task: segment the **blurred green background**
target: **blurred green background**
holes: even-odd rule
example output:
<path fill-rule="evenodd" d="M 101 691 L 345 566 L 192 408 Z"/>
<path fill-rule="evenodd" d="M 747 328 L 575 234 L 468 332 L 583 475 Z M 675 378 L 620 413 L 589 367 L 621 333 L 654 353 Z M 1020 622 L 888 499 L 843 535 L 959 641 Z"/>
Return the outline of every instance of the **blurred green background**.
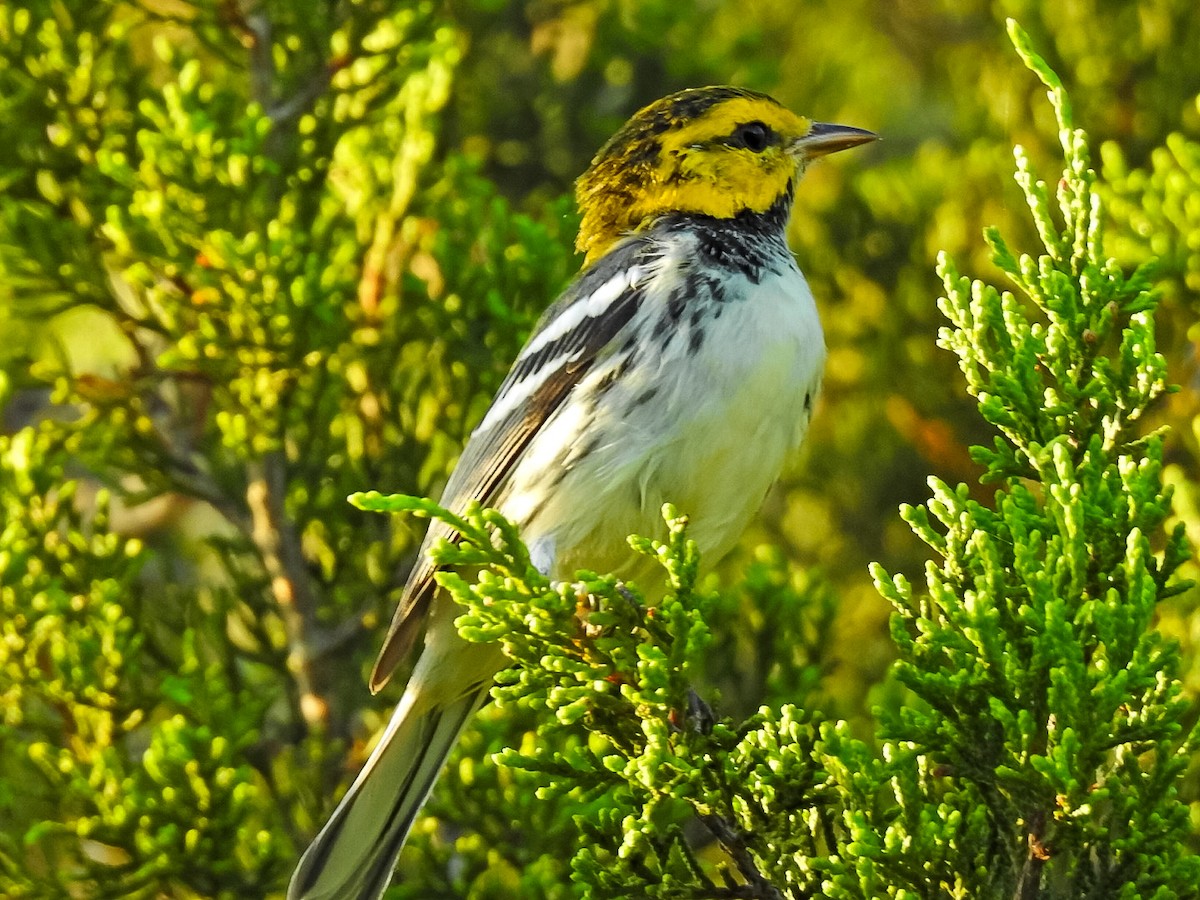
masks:
<path fill-rule="evenodd" d="M 823 396 L 805 452 L 721 573 L 731 636 L 712 665 L 714 687 L 734 714 L 781 702 L 808 702 L 870 734 L 870 706 L 903 701 L 885 677 L 892 658 L 887 607 L 865 571 L 872 559 L 919 578 L 926 554 L 895 510 L 925 500 L 927 475 L 979 485 L 967 446 L 992 442 L 948 354 L 937 349 L 935 254 L 947 250 L 967 275 L 995 278 L 979 232 L 998 224 L 1016 249 L 1035 247 L 1024 202 L 1010 175 L 1015 142 L 1054 172 L 1058 140 L 1044 92 L 1010 48 L 1002 23 L 1014 15 L 1064 79 L 1103 164 L 1111 253 L 1130 268 L 1152 255 L 1161 258 L 1160 342 L 1179 387 L 1146 427 L 1171 426 L 1167 452 L 1180 518 L 1200 541 L 1200 380 L 1195 352 L 1200 326 L 1200 18 L 1188 0 L 919 0 L 455 3 L 30 0 L 0 8 L 0 408 L 6 440 L 0 471 L 0 586 L 6 640 L 1 655 L 0 887 L 7 896 L 262 896 L 281 891 L 294 860 L 356 768 L 393 695 L 369 699 L 364 677 L 419 537 L 418 526 L 355 512 L 343 498 L 363 488 L 435 495 L 534 320 L 577 269 L 571 185 L 601 143 L 637 108 L 679 88 L 723 82 L 764 90 L 803 115 L 878 131 L 881 142 L 813 167 L 801 185 L 790 239 L 820 306 L 830 352 Z M 396 896 L 557 896 L 553 821 L 515 850 L 494 809 L 506 803 L 537 824 L 537 805 L 479 755 L 516 738 L 524 724 L 484 718 L 431 807 L 453 836 L 429 819 L 414 839 L 420 876 Z M 1186 646 L 1188 692 L 1200 694 L 1200 618 L 1194 589 L 1162 609 L 1159 627 Z"/>

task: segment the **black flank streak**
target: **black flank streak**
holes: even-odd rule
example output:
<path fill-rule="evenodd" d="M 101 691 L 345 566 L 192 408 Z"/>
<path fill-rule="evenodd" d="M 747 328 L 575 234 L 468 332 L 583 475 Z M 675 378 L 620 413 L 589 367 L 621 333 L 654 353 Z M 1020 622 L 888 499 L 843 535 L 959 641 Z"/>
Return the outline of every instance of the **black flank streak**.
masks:
<path fill-rule="evenodd" d="M 636 408 L 649 402 L 658 394 L 658 388 L 649 388 L 636 397 L 633 402 L 633 407 Z"/>
<path fill-rule="evenodd" d="M 567 448 L 558 453 L 548 468 L 549 478 L 545 498 L 537 504 L 529 517 L 530 521 L 540 513 L 548 502 L 554 490 L 558 488 L 564 480 L 571 468 L 570 461 L 574 456 Z"/>
<path fill-rule="evenodd" d="M 664 350 L 669 346 L 679 329 L 680 325 L 677 316 L 676 318 L 669 309 L 664 312 L 655 326 L 652 336 L 655 339 L 661 339 L 662 343 L 659 347 L 660 350 Z"/>
<path fill-rule="evenodd" d="M 672 323 L 668 314 L 664 314 L 655 325 L 652 334 L 652 338 L 656 340 L 663 338 L 671 328 Z"/>
<path fill-rule="evenodd" d="M 723 283 L 720 278 L 710 274 L 706 274 L 699 277 L 704 288 L 713 302 L 720 304 L 728 301 L 728 295 Z"/>
<path fill-rule="evenodd" d="M 684 285 L 677 287 L 672 291 L 667 303 L 667 312 L 672 322 L 678 324 L 681 319 L 686 306 L 686 296 L 695 288 L 690 277 Z"/>
<path fill-rule="evenodd" d="M 695 355 L 702 346 L 705 334 L 704 330 L 700 328 L 693 328 L 690 333 L 688 351 L 689 355 Z"/>
<path fill-rule="evenodd" d="M 598 399 L 608 392 L 616 381 L 628 370 L 630 363 L 629 357 L 626 357 L 618 364 L 610 368 L 599 378 L 592 394 L 593 398 Z"/>
<path fill-rule="evenodd" d="M 598 436 L 593 436 L 580 448 L 572 450 L 570 455 L 572 459 L 584 459 L 592 455 L 600 446 L 602 439 Z M 563 464 L 555 483 L 559 482 L 565 473 L 571 466 Z"/>

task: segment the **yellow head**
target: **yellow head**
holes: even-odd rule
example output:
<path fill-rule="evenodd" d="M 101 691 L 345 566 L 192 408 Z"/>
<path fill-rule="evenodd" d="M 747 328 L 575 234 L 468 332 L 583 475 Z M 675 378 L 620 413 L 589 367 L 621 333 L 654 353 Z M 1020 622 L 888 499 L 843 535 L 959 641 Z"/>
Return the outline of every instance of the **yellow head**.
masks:
<path fill-rule="evenodd" d="M 794 114 L 765 94 L 732 87 L 720 86 L 685 90 L 662 99 L 637 112 L 602 148 L 576 184 L 576 198 L 583 216 L 576 246 L 590 265 L 623 235 L 639 230 L 663 214 L 679 211 L 729 219 L 745 211 L 764 212 L 791 192 L 795 179 L 810 159 L 876 139 L 874 134 L 860 129 L 816 123 Z"/>

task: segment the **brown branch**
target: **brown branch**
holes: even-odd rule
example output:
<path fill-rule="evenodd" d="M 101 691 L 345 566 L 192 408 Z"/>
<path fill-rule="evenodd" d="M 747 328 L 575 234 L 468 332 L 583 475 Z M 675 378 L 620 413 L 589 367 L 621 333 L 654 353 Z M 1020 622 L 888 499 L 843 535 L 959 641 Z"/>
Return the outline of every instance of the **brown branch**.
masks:
<path fill-rule="evenodd" d="M 315 663 L 320 653 L 317 617 L 318 603 L 294 525 L 287 516 L 284 505 L 287 482 L 286 463 L 281 453 L 276 452 L 248 465 L 247 503 L 250 510 L 252 525 L 250 536 L 260 555 L 271 582 L 271 590 L 285 627 L 289 644 L 288 667 L 298 686 L 300 712 L 311 731 L 325 732 L 336 717 L 332 715 L 332 700 L 325 668 Z"/>
<path fill-rule="evenodd" d="M 356 634 L 357 622 L 330 634 L 320 627 L 317 617 L 318 597 L 303 554 L 299 535 L 285 508 L 288 470 L 284 455 L 278 451 L 248 465 L 246 497 L 251 519 L 250 537 L 259 552 L 270 581 L 271 592 L 284 624 L 288 643 L 288 667 L 299 692 L 299 712 L 312 732 L 343 732 L 343 720 L 334 707 L 336 699 L 330 684 L 330 666 L 320 664 L 321 656 Z M 280 96 L 279 77 L 273 53 L 274 35 L 273 22 L 265 9 L 247 0 L 226 0 L 224 11 L 243 33 L 253 97 L 273 122 L 262 152 L 277 163 L 284 152 L 288 129 L 327 89 L 335 69 L 327 65 L 317 66 L 303 85 L 289 97 Z M 275 192 L 283 190 L 283 176 L 275 179 Z"/>
<path fill-rule="evenodd" d="M 249 72 L 251 84 L 251 94 L 256 102 L 264 109 L 269 109 L 273 102 L 276 77 L 276 71 L 273 52 L 273 27 L 270 18 L 259 9 L 244 15 L 241 10 L 236 10 L 241 19 L 237 22 L 243 30 L 244 38 L 243 42 L 249 52 Z"/>
<path fill-rule="evenodd" d="M 1044 822 L 1044 815 L 1038 811 L 1030 818 L 1027 838 L 1028 842 L 1028 851 L 1013 894 L 1013 900 L 1037 900 L 1041 895 L 1041 878 L 1044 867 L 1051 854 L 1049 848 L 1041 841 Z"/>

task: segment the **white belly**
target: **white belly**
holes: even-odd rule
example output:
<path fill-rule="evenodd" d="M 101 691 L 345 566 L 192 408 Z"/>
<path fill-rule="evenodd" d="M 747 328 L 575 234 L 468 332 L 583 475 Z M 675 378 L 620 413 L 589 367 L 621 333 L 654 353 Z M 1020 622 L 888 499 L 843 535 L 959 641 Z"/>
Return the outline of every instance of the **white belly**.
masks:
<path fill-rule="evenodd" d="M 671 502 L 691 520 L 690 534 L 710 565 L 729 550 L 741 534 L 804 435 L 819 386 L 826 348 L 811 293 L 799 270 L 790 264 L 782 274 L 766 276 L 760 284 L 743 283 L 729 291 L 741 295 L 722 304 L 720 318 L 708 320 L 700 346 L 692 347 L 686 323 L 666 343 L 644 339 L 672 286 L 662 278 L 647 295 L 639 321 L 643 329 L 642 352 L 591 410 L 571 402 L 544 427 L 513 474 L 499 508 L 521 525 L 531 549 L 561 578 L 571 577 L 579 567 L 629 576 L 644 569 L 631 558 L 627 534 L 662 535 L 661 504 Z M 604 376 L 611 362 L 598 365 L 580 384 L 575 396 L 584 397 Z M 558 482 L 549 497 L 541 487 L 549 476 Z M 658 386 L 654 397 L 635 403 L 652 386 Z M 607 443 L 595 444 L 596 433 L 611 435 Z"/>

